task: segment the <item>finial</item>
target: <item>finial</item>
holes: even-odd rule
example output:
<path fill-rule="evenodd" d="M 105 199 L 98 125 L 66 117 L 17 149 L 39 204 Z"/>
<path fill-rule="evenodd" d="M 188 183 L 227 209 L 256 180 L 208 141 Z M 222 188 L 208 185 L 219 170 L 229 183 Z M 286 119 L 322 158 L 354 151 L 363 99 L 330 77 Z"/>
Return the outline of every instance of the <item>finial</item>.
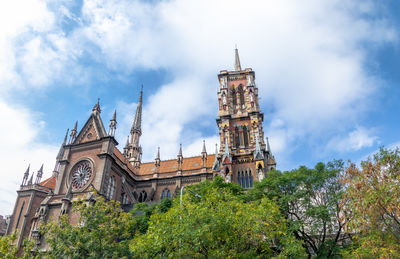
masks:
<path fill-rule="evenodd" d="M 215 154 L 215 158 L 214 163 L 212 169 L 217 172 L 221 170 L 220 169 L 218 158 L 218 145 L 216 142 Z"/>
<path fill-rule="evenodd" d="M 65 135 L 64 140 L 62 145 L 65 145 L 67 141 L 69 130 L 69 128 L 68 128 Z"/>
<path fill-rule="evenodd" d="M 204 141 L 203 139 L 203 144 L 202 153 L 206 153 L 205 139 Z"/>
<path fill-rule="evenodd" d="M 269 142 L 269 138 L 267 137 L 266 136 L 267 144 L 267 151 L 268 151 L 271 156 L 272 154 L 272 153 Z"/>
<path fill-rule="evenodd" d="M 28 167 L 25 172 L 23 178 L 23 182 L 22 180 L 21 186 L 24 186 L 26 183 L 28 179 L 29 175 L 30 168 L 30 164 L 29 163 Z"/>
<path fill-rule="evenodd" d="M 235 47 L 235 71 L 241 71 L 241 67 L 240 62 L 238 50 L 236 44 Z"/>
<path fill-rule="evenodd" d="M 158 147 L 158 148 L 155 160 L 155 166 L 158 167 L 160 166 L 160 147 Z"/>
<path fill-rule="evenodd" d="M 138 103 L 135 116 L 131 129 L 131 134 L 135 133 L 135 132 L 139 133 L 140 136 L 141 134 L 141 130 L 142 106 L 143 91 L 141 91 L 140 94 Z"/>
<path fill-rule="evenodd" d="M 73 144 L 76 138 L 77 130 L 78 121 L 76 121 L 74 127 L 72 131 L 71 129 L 69 144 Z"/>
<path fill-rule="evenodd" d="M 43 164 L 42 164 L 38 172 L 37 171 L 36 181 L 35 179 L 35 184 L 39 184 L 40 181 L 42 177 L 43 173 Z"/>
<path fill-rule="evenodd" d="M 182 157 L 182 144 L 180 144 L 180 148 L 179 151 L 178 156 Z"/>
<path fill-rule="evenodd" d="M 93 106 L 92 112 L 96 114 L 96 113 L 100 114 L 101 112 L 100 106 L 99 102 L 100 98 L 98 98 L 97 102 L 94 107 Z"/>
<path fill-rule="evenodd" d="M 32 185 L 33 178 L 34 176 L 34 172 L 33 172 L 28 182 L 28 185 Z"/>
<path fill-rule="evenodd" d="M 116 110 L 115 110 L 111 120 L 110 119 L 109 130 L 109 136 L 114 136 L 115 134 L 116 127 L 117 123 L 116 118 Z"/>

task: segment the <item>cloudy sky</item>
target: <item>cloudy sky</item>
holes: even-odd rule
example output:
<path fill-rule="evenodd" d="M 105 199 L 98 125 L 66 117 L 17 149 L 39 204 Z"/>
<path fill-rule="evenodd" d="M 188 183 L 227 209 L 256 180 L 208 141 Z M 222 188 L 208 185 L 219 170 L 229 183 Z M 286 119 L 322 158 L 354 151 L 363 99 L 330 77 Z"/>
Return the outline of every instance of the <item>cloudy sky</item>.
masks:
<path fill-rule="evenodd" d="M 265 116 L 264 127 L 278 164 L 278 169 L 289 170 L 302 165 L 313 166 L 316 162 L 337 159 L 359 161 L 383 146 L 393 146 L 399 142 L 400 78 L 400 33 L 400 3 L 395 0 L 371 1 L 336 0 L 224 1 L 179 1 L 67 0 L 61 1 L 15 0 L 0 2 L 0 175 L 0 215 L 12 213 L 17 188 L 29 163 L 34 172 L 44 163 L 45 177 L 50 176 L 55 162 L 55 157 L 67 128 L 71 128 L 78 119 L 78 128 L 85 123 L 95 103 L 99 97 L 105 126 L 116 108 L 118 121 L 117 138 L 122 147 L 128 134 L 135 111 L 141 83 L 144 87 L 143 134 L 141 141 L 144 161 L 153 161 L 157 146 L 161 146 L 161 159 L 174 158 L 182 142 L 184 156 L 200 154 L 202 139 L 206 140 L 208 151 L 213 152 L 217 137 L 216 117 L 217 113 L 217 75 L 220 70 L 233 69 L 235 43 L 239 49 L 242 67 L 251 67 L 256 73 L 256 82 L 259 88 L 261 106 Z"/>

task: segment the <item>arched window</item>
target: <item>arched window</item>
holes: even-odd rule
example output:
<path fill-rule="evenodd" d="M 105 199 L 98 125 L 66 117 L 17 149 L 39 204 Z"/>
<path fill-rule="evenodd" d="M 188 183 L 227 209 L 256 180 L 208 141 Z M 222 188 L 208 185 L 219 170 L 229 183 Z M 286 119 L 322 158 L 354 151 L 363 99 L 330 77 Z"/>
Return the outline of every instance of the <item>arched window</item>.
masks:
<path fill-rule="evenodd" d="M 121 195 L 121 199 L 122 205 L 129 204 L 129 200 L 127 194 L 126 193 L 122 193 Z"/>
<path fill-rule="evenodd" d="M 161 198 L 161 199 L 170 198 L 171 198 L 171 193 L 169 189 L 167 188 L 166 188 L 162 191 Z"/>
<path fill-rule="evenodd" d="M 238 127 L 235 127 L 235 135 L 234 133 L 235 137 L 235 145 L 237 149 L 240 145 L 240 138 L 239 131 Z"/>
<path fill-rule="evenodd" d="M 245 188 L 248 188 L 249 186 L 249 176 L 247 171 L 245 171 Z"/>
<path fill-rule="evenodd" d="M 106 198 L 110 200 L 114 197 L 115 187 L 116 179 L 115 181 L 115 176 L 111 176 L 109 180 L 108 187 L 106 191 L 106 195 L 105 193 Z"/>
<path fill-rule="evenodd" d="M 241 107 L 245 104 L 244 95 L 243 89 L 242 85 L 239 85 L 238 90 L 238 92 L 240 96 L 240 108 L 243 108 Z"/>
<path fill-rule="evenodd" d="M 248 131 L 246 126 L 244 126 L 243 129 L 243 135 L 244 143 L 245 147 L 248 147 Z"/>
<path fill-rule="evenodd" d="M 251 170 L 249 170 L 249 183 L 250 183 L 249 187 L 252 188 L 253 186 L 253 176 Z"/>
<path fill-rule="evenodd" d="M 238 173 L 238 183 L 241 187 L 242 185 L 242 175 L 240 171 Z"/>
<path fill-rule="evenodd" d="M 138 199 L 138 195 L 136 191 L 134 191 L 133 190 L 132 195 L 137 202 Z"/>
<path fill-rule="evenodd" d="M 146 191 L 142 190 L 139 195 L 138 200 L 138 202 L 145 202 L 147 198 L 147 194 Z"/>
<path fill-rule="evenodd" d="M 231 89 L 231 93 L 233 108 L 235 108 L 237 104 L 236 93 L 235 89 L 233 88 Z"/>

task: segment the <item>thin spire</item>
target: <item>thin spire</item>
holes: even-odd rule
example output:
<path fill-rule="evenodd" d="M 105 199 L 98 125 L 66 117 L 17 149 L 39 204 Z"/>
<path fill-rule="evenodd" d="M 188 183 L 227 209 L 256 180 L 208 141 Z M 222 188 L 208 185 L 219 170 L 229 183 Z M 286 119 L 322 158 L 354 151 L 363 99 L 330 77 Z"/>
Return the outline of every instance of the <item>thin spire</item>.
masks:
<path fill-rule="evenodd" d="M 22 183 L 21 184 L 22 186 L 25 185 L 27 180 L 28 180 L 30 168 L 30 164 L 29 164 L 27 169 L 26 170 L 24 174 Z"/>
<path fill-rule="evenodd" d="M 213 167 L 212 166 L 213 171 L 220 171 L 219 163 L 218 158 L 218 144 L 215 144 L 216 148 L 215 149 L 215 158 L 214 162 Z"/>
<path fill-rule="evenodd" d="M 158 148 L 155 160 L 155 166 L 158 167 L 160 166 L 160 147 L 158 147 Z"/>
<path fill-rule="evenodd" d="M 203 140 L 203 144 L 202 153 L 206 153 L 206 149 L 205 140 Z"/>
<path fill-rule="evenodd" d="M 60 147 L 59 151 L 57 155 L 56 160 L 58 160 L 62 159 L 62 157 L 64 153 L 64 146 L 66 145 L 69 131 L 69 129 L 67 129 L 66 134 L 63 141 L 62 145 Z"/>
<path fill-rule="evenodd" d="M 236 44 L 235 47 L 235 71 L 241 71 L 241 66 L 239 56 L 238 50 Z"/>
<path fill-rule="evenodd" d="M 267 151 L 268 151 L 271 156 L 272 154 L 272 153 L 269 142 L 269 138 L 267 137 L 266 136 L 267 144 Z"/>
<path fill-rule="evenodd" d="M 99 102 L 100 98 L 98 98 L 97 102 L 93 108 L 92 111 L 95 115 L 97 113 L 100 114 L 101 112 L 100 106 Z"/>
<path fill-rule="evenodd" d="M 131 133 L 135 132 L 136 131 L 140 133 L 141 133 L 141 126 L 142 108 L 142 104 L 143 90 L 143 86 L 142 84 L 138 105 L 136 111 L 136 112 L 133 124 L 131 129 Z"/>
<path fill-rule="evenodd" d="M 230 156 L 229 148 L 228 143 L 228 139 L 229 138 L 225 137 L 225 154 L 228 156 Z"/>
<path fill-rule="evenodd" d="M 129 136 L 127 136 L 127 140 L 125 146 L 125 148 L 128 148 L 129 146 Z"/>
<path fill-rule="evenodd" d="M 37 171 L 36 181 L 35 179 L 35 184 L 39 184 L 40 181 L 42 177 L 43 173 L 43 164 L 42 164 L 38 172 Z"/>
<path fill-rule="evenodd" d="M 109 130 L 109 134 L 110 136 L 114 136 L 115 134 L 116 127 L 117 123 L 116 118 L 116 110 L 115 110 L 111 120 L 110 119 Z"/>
<path fill-rule="evenodd" d="M 32 185 L 33 178 L 34 176 L 34 172 L 33 172 L 28 182 L 28 185 Z"/>
<path fill-rule="evenodd" d="M 182 157 L 182 144 L 180 144 L 180 148 L 178 153 L 178 157 Z"/>
<path fill-rule="evenodd" d="M 256 134 L 256 147 L 254 153 L 254 159 L 259 160 L 265 159 L 264 158 L 264 156 L 260 146 L 258 134 Z"/>
<path fill-rule="evenodd" d="M 78 121 L 76 121 L 74 127 L 72 131 L 71 129 L 69 144 L 73 144 L 73 142 L 74 142 L 76 138 L 77 130 Z"/>

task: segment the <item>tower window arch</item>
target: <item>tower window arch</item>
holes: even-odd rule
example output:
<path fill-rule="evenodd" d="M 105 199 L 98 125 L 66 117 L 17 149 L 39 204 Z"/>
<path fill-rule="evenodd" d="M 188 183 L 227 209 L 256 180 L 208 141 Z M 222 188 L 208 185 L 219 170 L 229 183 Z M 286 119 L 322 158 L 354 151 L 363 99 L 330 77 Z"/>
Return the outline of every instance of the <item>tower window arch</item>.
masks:
<path fill-rule="evenodd" d="M 249 144 L 248 137 L 248 130 L 246 126 L 244 126 L 243 129 L 243 138 L 245 147 L 248 147 L 248 142 Z"/>
<path fill-rule="evenodd" d="M 126 193 L 122 193 L 121 196 L 121 201 L 123 205 L 128 204 L 129 204 L 129 201 L 128 197 Z"/>
<path fill-rule="evenodd" d="M 161 200 L 165 199 L 166 198 L 171 198 L 171 193 L 169 189 L 167 188 L 165 188 L 162 192 L 161 196 Z"/>
<path fill-rule="evenodd" d="M 239 98 L 240 102 L 240 106 L 242 109 L 242 107 L 245 103 L 244 97 L 244 93 L 242 85 L 239 85 L 238 90 Z"/>
<path fill-rule="evenodd" d="M 236 92 L 234 88 L 231 89 L 231 93 L 233 108 L 235 108 L 237 104 Z"/>
<path fill-rule="evenodd" d="M 235 127 L 234 135 L 235 137 L 235 145 L 237 149 L 240 145 L 240 136 L 238 127 Z"/>

